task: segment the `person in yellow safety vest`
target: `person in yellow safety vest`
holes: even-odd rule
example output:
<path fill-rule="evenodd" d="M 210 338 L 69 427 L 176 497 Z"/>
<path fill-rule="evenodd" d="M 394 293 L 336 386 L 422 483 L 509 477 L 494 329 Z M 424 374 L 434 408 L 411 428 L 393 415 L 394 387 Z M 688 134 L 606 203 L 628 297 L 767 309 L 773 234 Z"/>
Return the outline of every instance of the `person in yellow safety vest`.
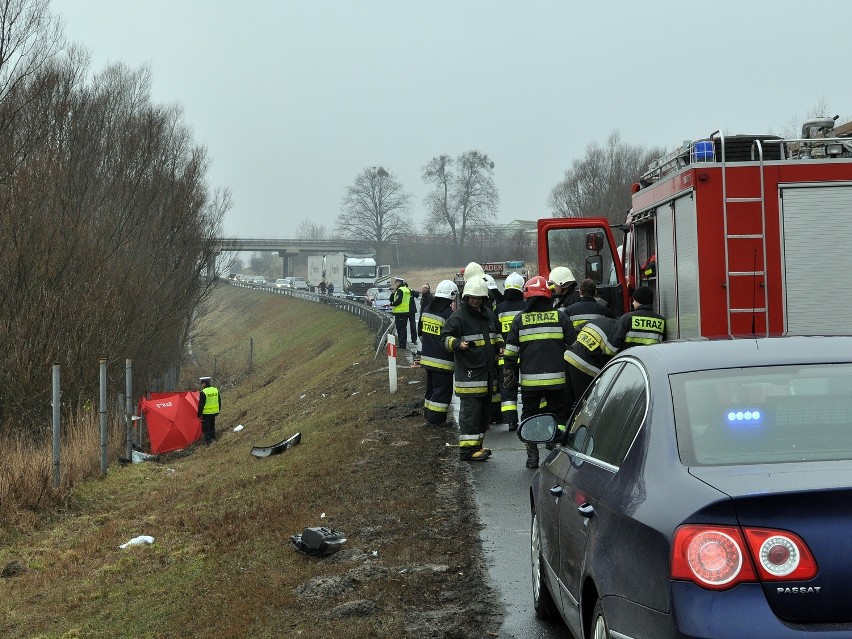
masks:
<path fill-rule="evenodd" d="M 514 317 L 523 310 L 525 304 L 523 296 L 524 277 L 518 273 L 510 273 L 505 280 L 503 300 L 497 305 L 496 312 L 502 336 L 506 341 Z M 498 361 L 500 395 L 501 421 L 508 425 L 508 431 L 515 431 L 518 426 L 518 402 L 517 387 L 506 388 L 502 381 L 503 372 L 505 363 L 504 356 L 501 355 Z"/>
<path fill-rule="evenodd" d="M 546 399 L 547 411 L 555 415 L 559 429 L 564 432 L 573 398 L 573 392 L 567 380 L 564 352 L 576 340 L 576 332 L 565 314 L 557 309 L 552 308 L 551 293 L 547 280 L 542 276 L 534 276 L 526 283 L 524 294 L 526 302 L 524 310 L 513 318 L 504 351 L 504 384 L 507 388 L 519 384 L 521 389 L 522 407 L 521 421 L 544 412 L 540 407 L 541 400 Z M 527 468 L 536 468 L 540 462 L 537 444 L 527 444 Z"/>
<path fill-rule="evenodd" d="M 458 295 L 458 288 L 452 280 L 443 280 L 438 284 L 435 295 L 430 297 L 421 310 L 418 329 L 421 345 L 420 366 L 426 370 L 426 385 L 424 403 L 424 415 L 427 425 L 443 426 L 451 422 L 448 418 L 453 389 L 454 356 L 445 349 L 441 340 L 441 333 L 446 321 L 453 313 L 452 305 Z"/>
<path fill-rule="evenodd" d="M 491 396 L 497 392 L 497 355 L 503 343 L 498 327 L 496 317 L 488 306 L 488 289 L 482 277 L 474 277 L 466 282 L 462 295 L 462 303 L 446 322 L 441 333 L 442 344 L 447 351 L 453 353 L 455 358 L 454 379 L 454 389 L 459 398 L 459 453 L 461 461 L 486 461 L 491 455 L 491 451 L 483 446 L 484 436 L 490 421 Z"/>
<path fill-rule="evenodd" d="M 398 347 L 403 349 L 407 347 L 408 328 L 411 300 L 411 292 L 402 278 L 396 277 L 394 280 L 394 289 L 390 301 L 394 318 L 398 341 Z M 416 341 L 416 336 L 412 334 L 412 338 Z"/>
<path fill-rule="evenodd" d="M 215 418 L 219 414 L 221 407 L 221 400 L 218 389 L 211 382 L 211 378 L 208 376 L 199 378 L 201 387 L 199 395 L 198 411 L 198 415 L 201 419 L 202 432 L 204 437 L 205 443 L 209 445 L 212 442 L 217 440 L 215 425 Z"/>

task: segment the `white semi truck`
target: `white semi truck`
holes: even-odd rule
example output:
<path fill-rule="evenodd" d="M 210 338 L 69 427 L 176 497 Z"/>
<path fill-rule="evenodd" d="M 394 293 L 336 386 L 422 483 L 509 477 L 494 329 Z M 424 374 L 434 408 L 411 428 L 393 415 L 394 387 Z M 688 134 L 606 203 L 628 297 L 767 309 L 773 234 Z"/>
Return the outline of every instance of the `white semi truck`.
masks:
<path fill-rule="evenodd" d="M 336 292 L 358 298 L 364 297 L 368 289 L 375 287 L 390 286 L 390 265 L 377 265 L 375 259 L 371 257 L 357 256 L 348 256 L 342 253 L 308 256 L 308 274 L 307 281 L 312 290 L 317 290 L 321 281 L 325 279 L 326 284 L 333 284 Z"/>

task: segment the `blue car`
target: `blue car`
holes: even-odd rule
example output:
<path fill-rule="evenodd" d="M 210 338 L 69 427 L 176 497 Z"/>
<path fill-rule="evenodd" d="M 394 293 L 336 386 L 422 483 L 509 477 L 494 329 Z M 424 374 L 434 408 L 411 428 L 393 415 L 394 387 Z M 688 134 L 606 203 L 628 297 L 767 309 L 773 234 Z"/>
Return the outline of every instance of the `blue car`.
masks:
<path fill-rule="evenodd" d="M 531 481 L 531 552 L 533 605 L 540 616 L 561 617 L 576 638 L 663 639 L 673 638 L 766 639 L 852 639 L 852 337 L 783 337 L 746 340 L 688 341 L 632 348 L 614 358 L 593 381 L 569 420 L 565 434 L 560 434 L 551 415 L 527 419 L 518 430 L 522 441 L 556 444 Z"/>

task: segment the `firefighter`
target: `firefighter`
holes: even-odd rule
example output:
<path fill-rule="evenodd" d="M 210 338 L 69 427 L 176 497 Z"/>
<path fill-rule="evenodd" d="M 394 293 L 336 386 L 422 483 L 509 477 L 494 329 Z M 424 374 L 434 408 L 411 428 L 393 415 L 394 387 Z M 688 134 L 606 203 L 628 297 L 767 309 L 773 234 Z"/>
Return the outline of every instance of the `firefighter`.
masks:
<path fill-rule="evenodd" d="M 395 323 L 396 330 L 399 342 L 398 347 L 405 349 L 407 346 L 407 333 L 409 318 L 411 298 L 411 293 L 403 279 L 399 277 L 394 277 L 394 287 L 390 302 Z M 416 339 L 416 335 L 412 335 L 412 337 Z"/>
<path fill-rule="evenodd" d="M 634 310 L 621 316 L 616 322 L 612 332 L 609 336 L 609 343 L 615 352 L 637 345 L 646 345 L 659 343 L 665 339 L 665 318 L 653 310 L 654 292 L 649 286 L 640 286 L 632 293 Z"/>
<path fill-rule="evenodd" d="M 485 433 L 489 425 L 491 396 L 497 392 L 497 354 L 502 345 L 502 338 L 499 332 L 495 315 L 488 307 L 488 289 L 482 277 L 471 277 L 464 286 L 461 304 L 445 323 L 441 335 L 442 343 L 447 351 L 453 353 L 455 358 L 454 377 L 454 389 L 460 400 L 459 425 L 459 452 L 461 461 L 486 461 L 491 455 L 491 451 L 483 446 Z"/>
<path fill-rule="evenodd" d="M 593 379 L 615 352 L 615 348 L 610 344 L 608 335 L 613 331 L 616 322 L 615 318 L 599 316 L 585 322 L 579 332 L 576 340 L 564 354 L 564 358 L 568 364 L 568 376 L 571 384 L 575 402 L 579 400 Z"/>
<path fill-rule="evenodd" d="M 510 273 L 506 279 L 503 301 L 498 304 L 496 312 L 502 336 L 505 342 L 514 317 L 524 308 L 523 292 L 524 278 L 518 273 Z M 498 381 L 500 390 L 501 408 L 501 422 L 507 424 L 509 431 L 515 431 L 518 425 L 517 385 L 507 388 L 502 382 L 504 366 L 504 355 L 498 359 Z"/>
<path fill-rule="evenodd" d="M 553 269 L 550 274 L 549 282 L 553 287 L 553 308 L 562 309 L 578 301 L 580 296 L 576 288 L 577 284 L 574 275 L 568 267 L 560 266 Z"/>
<path fill-rule="evenodd" d="M 215 418 L 219 414 L 221 407 L 221 402 L 218 389 L 211 382 L 211 377 L 207 376 L 199 378 L 201 388 L 199 394 L 199 400 L 197 413 L 201 420 L 202 431 L 206 445 L 217 440 L 215 425 Z"/>
<path fill-rule="evenodd" d="M 573 393 L 567 381 L 564 353 L 576 338 L 576 332 L 565 314 L 552 307 L 552 293 L 544 276 L 535 276 L 527 282 L 524 291 L 525 306 L 523 311 L 515 316 L 512 322 L 504 351 L 504 383 L 506 387 L 520 384 L 522 403 L 521 421 L 544 411 L 540 405 L 542 399 L 547 401 L 547 410 L 556 416 L 558 427 L 561 432 L 565 431 L 569 411 L 573 401 Z M 537 468 L 539 463 L 539 452 L 536 444 L 527 444 L 527 468 Z"/>
<path fill-rule="evenodd" d="M 420 366 L 426 370 L 426 387 L 424 403 L 424 414 L 427 425 L 447 425 L 449 408 L 453 390 L 453 380 L 454 358 L 443 346 L 441 339 L 441 333 L 446 321 L 453 314 L 452 305 L 458 294 L 458 288 L 452 280 L 443 280 L 438 284 L 435 294 L 421 310 L 419 325 L 421 348 Z"/>
<path fill-rule="evenodd" d="M 496 308 L 503 299 L 503 294 L 501 293 L 493 276 L 486 274 L 484 277 L 488 290 L 492 310 L 496 312 Z"/>
<path fill-rule="evenodd" d="M 586 279 L 580 284 L 579 291 L 580 297 L 578 301 L 565 308 L 564 312 L 572 322 L 575 330 L 580 331 L 584 324 L 590 320 L 604 317 L 609 318 L 615 318 L 614 312 L 595 298 L 596 290 L 596 285 L 594 281 L 590 279 Z"/>

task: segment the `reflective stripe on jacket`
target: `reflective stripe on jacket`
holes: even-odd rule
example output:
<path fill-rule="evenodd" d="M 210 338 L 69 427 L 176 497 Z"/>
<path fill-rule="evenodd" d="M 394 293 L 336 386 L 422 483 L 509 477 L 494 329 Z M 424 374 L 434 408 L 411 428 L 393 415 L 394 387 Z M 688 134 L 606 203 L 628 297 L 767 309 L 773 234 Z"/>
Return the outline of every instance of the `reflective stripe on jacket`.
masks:
<path fill-rule="evenodd" d="M 565 351 L 575 340 L 576 332 L 565 314 L 555 309 L 547 311 L 533 311 L 521 312 L 514 318 L 506 342 L 504 356 L 507 365 L 519 366 L 519 383 L 522 388 L 561 388 L 566 386 L 566 372 L 564 358 Z"/>
<path fill-rule="evenodd" d="M 597 318 L 586 323 L 580 331 L 575 342 L 565 353 L 564 357 L 566 362 L 588 375 L 593 376 L 597 375 L 606 362 L 610 359 L 616 351 L 610 342 L 608 336 L 616 324 L 616 320 L 611 318 Z"/>
<path fill-rule="evenodd" d="M 647 345 L 659 343 L 665 339 L 665 318 L 654 311 L 652 305 L 640 305 L 635 310 L 620 317 L 617 321 L 609 340 L 613 348 L 617 351 L 638 345 Z"/>
<path fill-rule="evenodd" d="M 447 320 L 452 314 L 452 310 L 448 305 L 443 311 L 436 313 L 428 309 L 421 311 L 419 323 L 419 333 L 422 346 L 420 357 L 420 365 L 425 368 L 440 372 L 451 373 L 454 369 L 454 355 L 444 348 L 441 338 L 441 333 Z"/>

